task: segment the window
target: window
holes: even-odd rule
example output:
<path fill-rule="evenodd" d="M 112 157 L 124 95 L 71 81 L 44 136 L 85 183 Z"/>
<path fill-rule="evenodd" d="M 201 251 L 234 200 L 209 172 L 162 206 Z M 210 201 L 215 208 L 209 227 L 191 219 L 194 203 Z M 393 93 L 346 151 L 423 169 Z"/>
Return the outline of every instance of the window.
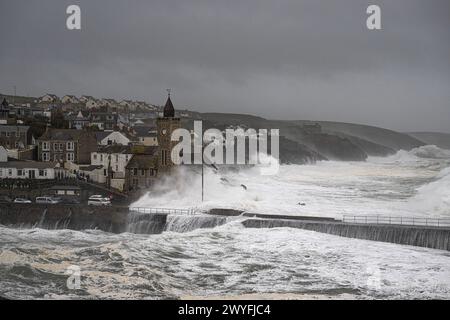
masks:
<path fill-rule="evenodd" d="M 97 160 L 97 154 L 93 154 L 93 159 L 96 160 Z"/>
<path fill-rule="evenodd" d="M 138 169 L 137 168 L 133 168 L 133 175 L 136 176 L 138 175 Z"/>
<path fill-rule="evenodd" d="M 73 151 L 74 149 L 74 142 L 67 142 L 66 149 L 70 151 Z"/>
<path fill-rule="evenodd" d="M 74 161 L 74 153 L 70 152 L 66 154 L 67 161 Z"/>
<path fill-rule="evenodd" d="M 169 158 L 168 153 L 168 152 L 169 151 L 165 150 L 160 151 L 162 152 L 161 157 L 161 164 L 165 166 L 166 165 L 168 165 Z"/>
<path fill-rule="evenodd" d="M 144 176 L 145 176 L 145 169 L 141 169 L 141 175 Z"/>
<path fill-rule="evenodd" d="M 50 154 L 48 152 L 44 152 L 43 154 L 42 152 L 42 161 L 50 161 Z"/>
<path fill-rule="evenodd" d="M 103 162 L 103 154 L 100 154 L 100 161 Z"/>
<path fill-rule="evenodd" d="M 12 176 L 12 169 L 8 169 L 8 176 Z"/>
<path fill-rule="evenodd" d="M 107 177 L 107 170 L 106 169 L 102 170 L 105 172 L 103 172 L 105 177 L 106 175 Z"/>
<path fill-rule="evenodd" d="M 44 175 L 45 177 L 45 170 L 41 169 L 39 171 L 39 176 L 43 177 Z"/>
<path fill-rule="evenodd" d="M 17 175 L 19 176 L 23 176 L 23 170 L 22 169 L 18 169 L 17 171 Z"/>
<path fill-rule="evenodd" d="M 43 142 L 42 145 L 42 150 L 47 151 L 49 151 L 50 147 L 50 146 L 49 142 Z"/>
<path fill-rule="evenodd" d="M 53 146 L 54 151 L 58 151 L 58 148 L 59 144 L 58 143 L 54 143 Z"/>

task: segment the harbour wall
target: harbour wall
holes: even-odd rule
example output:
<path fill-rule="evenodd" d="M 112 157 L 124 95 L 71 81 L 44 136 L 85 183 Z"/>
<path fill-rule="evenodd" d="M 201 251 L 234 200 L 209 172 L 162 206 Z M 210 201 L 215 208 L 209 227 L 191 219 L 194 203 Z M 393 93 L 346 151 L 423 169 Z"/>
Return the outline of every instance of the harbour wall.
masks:
<path fill-rule="evenodd" d="M 76 230 L 97 229 L 107 232 L 116 233 L 128 232 L 142 234 L 156 234 L 164 232 L 187 232 L 203 228 L 213 228 L 224 224 L 231 220 L 239 219 L 246 228 L 275 228 L 286 227 L 303 229 L 345 237 L 385 242 L 431 248 L 443 250 L 450 250 L 450 228 L 398 225 L 366 224 L 348 223 L 328 218 L 314 217 L 283 216 L 279 217 L 248 213 L 222 210 L 211 211 L 207 214 L 185 215 L 176 215 L 161 213 L 142 213 L 130 211 L 128 207 L 115 206 L 103 207 L 95 207 L 84 205 L 65 205 L 19 204 L 0 204 L 0 224 L 8 227 L 21 228 L 68 229 Z"/>
<path fill-rule="evenodd" d="M 356 224 L 339 222 L 317 221 L 308 221 L 276 219 L 255 219 L 251 218 L 242 222 L 245 227 L 250 228 L 270 228 L 287 227 L 303 229 L 345 237 L 385 242 L 431 248 L 443 250 L 450 250 L 450 228 L 428 227 L 417 226 L 395 225 L 365 224 Z"/>

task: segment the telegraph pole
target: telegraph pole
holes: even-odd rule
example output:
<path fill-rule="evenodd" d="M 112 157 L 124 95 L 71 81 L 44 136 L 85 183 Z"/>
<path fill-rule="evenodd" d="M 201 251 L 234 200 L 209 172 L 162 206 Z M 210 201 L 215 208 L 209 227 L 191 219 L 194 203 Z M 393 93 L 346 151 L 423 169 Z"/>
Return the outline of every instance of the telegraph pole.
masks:
<path fill-rule="evenodd" d="M 203 143 L 202 146 L 202 156 L 201 154 L 202 162 L 201 177 L 202 179 L 202 203 L 204 200 L 204 149 L 205 147 Z"/>

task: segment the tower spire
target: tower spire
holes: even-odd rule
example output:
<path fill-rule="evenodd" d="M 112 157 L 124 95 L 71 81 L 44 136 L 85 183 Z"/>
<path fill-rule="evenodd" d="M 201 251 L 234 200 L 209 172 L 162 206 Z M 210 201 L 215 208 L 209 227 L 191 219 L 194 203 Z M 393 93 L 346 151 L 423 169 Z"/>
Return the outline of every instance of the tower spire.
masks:
<path fill-rule="evenodd" d="M 166 117 L 172 117 L 172 119 L 175 115 L 175 111 L 171 100 L 171 89 L 166 89 L 168 93 L 168 97 L 164 108 L 163 111 L 163 116 Z"/>

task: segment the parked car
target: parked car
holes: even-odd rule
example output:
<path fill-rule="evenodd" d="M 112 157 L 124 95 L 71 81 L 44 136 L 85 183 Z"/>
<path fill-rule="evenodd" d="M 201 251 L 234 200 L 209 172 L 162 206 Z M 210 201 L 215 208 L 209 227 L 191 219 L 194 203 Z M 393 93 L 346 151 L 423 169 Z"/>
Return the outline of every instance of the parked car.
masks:
<path fill-rule="evenodd" d="M 44 196 L 42 197 L 36 197 L 36 203 L 39 204 L 55 204 L 60 203 L 61 200 L 58 198 L 48 196 Z"/>
<path fill-rule="evenodd" d="M 88 198 L 91 199 L 99 199 L 97 198 L 104 199 L 108 199 L 108 197 L 101 195 L 92 195 Z"/>
<path fill-rule="evenodd" d="M 15 200 L 14 198 L 14 203 L 20 203 L 24 204 L 28 203 L 32 203 L 32 201 L 28 199 L 24 198 L 16 198 Z"/>
<path fill-rule="evenodd" d="M 9 196 L 3 195 L 1 196 L 0 197 L 0 203 L 11 203 L 13 202 L 13 198 L 12 200 Z"/>
<path fill-rule="evenodd" d="M 89 197 L 88 201 L 88 205 L 97 206 L 110 206 L 111 204 L 111 202 L 109 198 L 103 197 L 98 195 L 94 195 L 94 196 Z"/>

